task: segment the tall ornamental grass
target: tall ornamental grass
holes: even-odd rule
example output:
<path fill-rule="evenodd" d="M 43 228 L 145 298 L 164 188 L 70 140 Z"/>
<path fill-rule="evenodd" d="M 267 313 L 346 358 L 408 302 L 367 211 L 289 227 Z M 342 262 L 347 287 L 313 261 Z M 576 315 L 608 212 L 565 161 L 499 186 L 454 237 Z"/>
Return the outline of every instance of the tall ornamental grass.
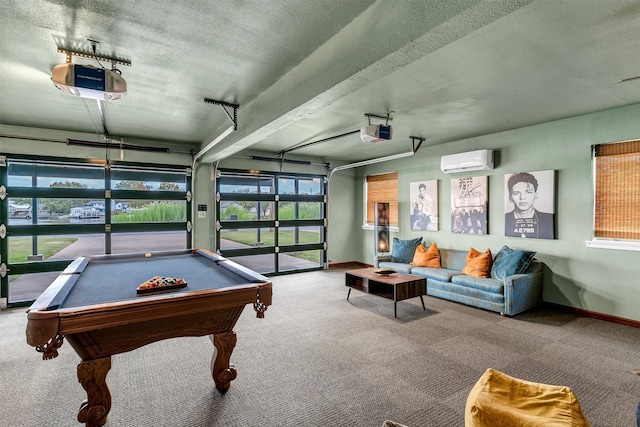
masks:
<path fill-rule="evenodd" d="M 142 223 L 165 222 L 182 222 L 186 221 L 186 210 L 184 204 L 162 203 L 154 202 L 140 209 L 116 214 L 112 216 L 112 223 Z"/>

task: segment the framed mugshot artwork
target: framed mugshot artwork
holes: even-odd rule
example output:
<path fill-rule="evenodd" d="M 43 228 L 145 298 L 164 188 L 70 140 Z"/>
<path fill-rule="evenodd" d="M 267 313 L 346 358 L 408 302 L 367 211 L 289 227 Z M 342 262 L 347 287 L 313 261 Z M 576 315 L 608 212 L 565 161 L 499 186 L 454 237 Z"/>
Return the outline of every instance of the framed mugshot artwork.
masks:
<path fill-rule="evenodd" d="M 426 181 L 410 182 L 410 221 L 412 230 L 425 230 L 438 231 L 438 180 L 430 180 Z"/>
<path fill-rule="evenodd" d="M 521 172 L 506 174 L 504 178 L 505 186 L 505 236 L 513 237 L 547 239 L 555 239 L 555 170 L 550 170 L 529 172 Z"/>
<path fill-rule="evenodd" d="M 488 234 L 488 228 L 487 224 L 488 218 L 488 176 L 479 176 L 475 177 L 451 178 L 451 231 L 455 233 L 480 234 Z"/>

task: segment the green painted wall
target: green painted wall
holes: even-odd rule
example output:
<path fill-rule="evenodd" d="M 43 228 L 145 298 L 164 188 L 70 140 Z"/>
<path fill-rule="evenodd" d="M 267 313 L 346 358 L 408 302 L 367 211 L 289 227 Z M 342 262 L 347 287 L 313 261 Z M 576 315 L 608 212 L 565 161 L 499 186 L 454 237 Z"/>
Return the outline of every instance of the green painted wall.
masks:
<path fill-rule="evenodd" d="M 592 238 L 592 219 L 593 205 L 591 167 L 591 144 L 636 139 L 640 137 L 640 104 L 629 106 L 538 125 L 430 147 L 427 140 L 421 149 L 412 157 L 368 166 L 357 170 L 355 197 L 361 200 L 353 204 L 354 216 L 362 223 L 362 192 L 364 176 L 371 174 L 394 171 L 399 171 L 399 199 L 400 231 L 391 235 L 402 239 L 421 236 L 426 242 L 435 242 L 442 248 L 467 249 L 472 246 L 481 251 L 489 248 L 495 253 L 503 246 L 537 251 L 537 258 L 546 264 L 544 291 L 545 301 L 633 320 L 640 320 L 640 252 L 605 249 L 587 248 L 585 242 Z M 440 171 L 440 157 L 444 155 L 479 149 L 496 149 L 496 168 L 486 173 L 473 172 L 467 175 L 489 175 L 489 235 L 454 234 L 450 232 L 450 176 Z M 504 236 L 504 175 L 515 172 L 545 170 L 556 169 L 556 216 L 557 240 L 511 238 Z M 440 231 L 411 231 L 409 223 L 409 183 L 414 181 L 438 179 Z M 352 259 L 373 264 L 372 231 L 357 228 L 360 234 L 360 252 Z M 392 142 L 409 146 L 409 142 Z"/>
<path fill-rule="evenodd" d="M 399 171 L 400 205 L 400 231 L 391 235 L 401 238 L 422 236 L 426 242 L 436 241 L 441 248 L 467 249 L 472 246 L 480 250 L 488 248 L 496 252 L 504 245 L 537 251 L 537 257 L 547 265 L 543 299 L 551 302 L 633 320 L 640 320 L 640 252 L 587 248 L 584 242 L 591 239 L 592 219 L 591 144 L 640 138 L 640 103 L 630 106 L 519 129 L 433 146 L 428 145 L 428 139 L 414 157 L 336 172 L 329 182 L 329 214 L 328 257 L 334 263 L 357 261 L 373 264 L 373 231 L 361 229 L 363 221 L 363 180 L 366 175 L 394 171 Z M 489 235 L 463 235 L 450 232 L 450 176 L 440 172 L 440 156 L 477 149 L 496 149 L 496 168 L 486 174 L 474 173 L 468 175 L 489 175 Z M 556 204 L 557 240 L 508 238 L 504 236 L 504 175 L 512 172 L 544 170 L 556 169 Z M 439 203 L 440 231 L 412 232 L 409 227 L 409 183 L 413 181 L 439 179 Z M 104 151 L 74 147 L 72 154 L 64 144 L 0 138 L 0 152 L 47 155 L 60 155 L 85 158 L 104 158 Z M 207 203 L 213 209 L 212 165 L 202 164 L 196 170 L 195 204 Z M 35 137 L 88 139 L 91 135 L 73 135 L 68 132 L 1 126 L 0 133 Z M 213 216 L 209 215 L 206 219 L 195 219 L 195 246 L 212 248 L 215 230 Z M 128 152 L 126 160 L 183 164 L 189 161 L 189 156 Z M 223 167 L 246 168 L 247 162 L 240 159 L 229 159 L 222 162 Z M 323 169 L 315 166 L 295 170 L 304 173 L 323 173 Z M 393 144 L 406 144 L 406 150 L 410 150 L 410 141 L 392 141 Z M 264 164 L 264 168 L 274 168 L 276 164 Z M 113 150 L 112 159 L 118 156 L 117 150 Z"/>
<path fill-rule="evenodd" d="M 353 255 L 361 253 L 362 219 L 362 184 L 356 179 L 355 168 L 336 172 L 330 177 L 328 193 L 329 194 L 328 211 L 328 259 L 333 263 L 361 260 Z"/>

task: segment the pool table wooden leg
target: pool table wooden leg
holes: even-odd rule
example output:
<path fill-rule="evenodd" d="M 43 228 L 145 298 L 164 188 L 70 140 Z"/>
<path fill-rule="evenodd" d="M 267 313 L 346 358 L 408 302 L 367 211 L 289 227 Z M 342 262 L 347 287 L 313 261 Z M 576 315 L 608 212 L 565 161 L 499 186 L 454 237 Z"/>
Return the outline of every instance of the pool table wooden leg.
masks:
<path fill-rule="evenodd" d="M 76 419 L 82 423 L 86 423 L 86 427 L 98 427 L 104 425 L 107 421 L 108 414 L 111 408 L 112 397 L 106 382 L 106 376 L 111 367 L 111 356 L 108 357 L 83 361 L 78 365 L 77 370 L 78 379 L 87 393 L 87 399 L 82 403 Z"/>
<path fill-rule="evenodd" d="M 230 387 L 230 382 L 236 378 L 237 372 L 234 366 L 230 362 L 230 358 L 237 341 L 236 333 L 234 331 L 209 335 L 217 351 L 215 351 L 211 361 L 211 372 L 218 391 L 225 393 Z"/>

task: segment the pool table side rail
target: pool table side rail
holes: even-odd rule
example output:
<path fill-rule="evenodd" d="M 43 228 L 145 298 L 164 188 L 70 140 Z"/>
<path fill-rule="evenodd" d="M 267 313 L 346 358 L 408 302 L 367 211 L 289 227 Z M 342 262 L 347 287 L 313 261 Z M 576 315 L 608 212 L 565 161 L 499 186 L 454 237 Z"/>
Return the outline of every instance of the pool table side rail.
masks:
<path fill-rule="evenodd" d="M 77 281 L 78 277 L 77 275 L 70 275 L 60 274 L 34 302 L 26 311 L 28 313 L 35 311 L 44 311 L 58 308 L 59 306 L 64 300 Z"/>
<path fill-rule="evenodd" d="M 268 278 L 235 262 L 210 251 L 203 249 L 198 249 L 194 252 L 202 255 L 223 266 L 244 278 L 254 283 L 261 283 L 269 280 Z"/>
<path fill-rule="evenodd" d="M 220 288 L 172 294 L 161 294 L 128 301 L 113 302 L 77 308 L 49 310 L 30 309 L 28 313 L 27 336 L 28 344 L 34 346 L 44 345 L 57 334 L 64 335 L 120 326 L 132 323 L 150 321 L 166 318 L 168 313 L 177 313 L 184 315 L 206 312 L 214 309 L 223 309 L 240 305 L 254 304 L 258 301 L 268 307 L 272 302 L 272 283 L 269 281 L 265 283 L 240 285 L 230 288 Z"/>
<path fill-rule="evenodd" d="M 85 256 L 91 261 L 104 262 L 123 260 L 129 260 L 138 258 L 143 259 L 147 257 L 147 254 L 152 257 L 175 256 L 177 255 L 194 254 L 202 249 L 173 249 L 173 250 L 138 252 L 127 253 L 109 254 L 102 254 Z M 68 266 L 73 266 L 73 263 Z"/>
<path fill-rule="evenodd" d="M 253 283 L 261 283 L 268 280 L 266 277 L 252 271 L 230 260 L 226 259 L 219 262 L 219 264 L 224 266 L 229 270 L 235 273 L 249 281 Z"/>
<path fill-rule="evenodd" d="M 87 266 L 91 259 L 91 257 L 81 256 L 72 261 L 60 274 L 72 274 L 82 272 L 86 266 Z"/>

